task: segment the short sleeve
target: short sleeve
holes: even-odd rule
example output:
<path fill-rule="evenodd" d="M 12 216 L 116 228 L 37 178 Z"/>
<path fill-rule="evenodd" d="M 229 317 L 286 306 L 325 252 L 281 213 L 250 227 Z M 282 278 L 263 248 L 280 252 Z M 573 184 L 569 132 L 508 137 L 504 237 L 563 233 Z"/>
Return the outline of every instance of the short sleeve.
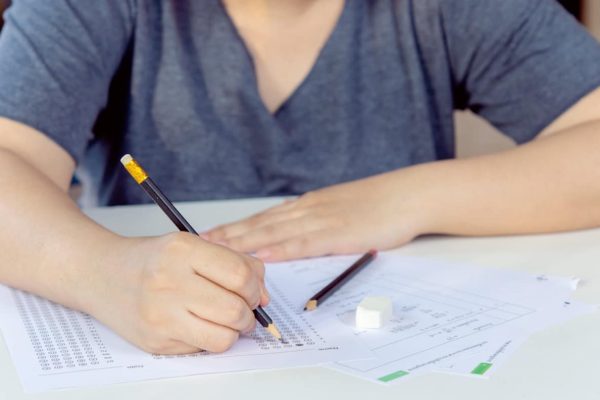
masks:
<path fill-rule="evenodd" d="M 12 5 L 5 14 L 5 25 L 0 37 L 0 115 L 26 124 L 44 133 L 61 146 L 78 162 L 81 158 L 91 137 L 94 122 L 107 100 L 111 80 L 118 67 L 127 47 L 133 30 L 134 4 L 128 0 L 43 0 L 14 0 Z"/>
<path fill-rule="evenodd" d="M 600 44 L 554 0 L 442 0 L 441 13 L 455 89 L 455 108 L 468 108 L 485 118 L 496 127 L 519 143 L 529 141 L 577 101 L 600 85 Z"/>

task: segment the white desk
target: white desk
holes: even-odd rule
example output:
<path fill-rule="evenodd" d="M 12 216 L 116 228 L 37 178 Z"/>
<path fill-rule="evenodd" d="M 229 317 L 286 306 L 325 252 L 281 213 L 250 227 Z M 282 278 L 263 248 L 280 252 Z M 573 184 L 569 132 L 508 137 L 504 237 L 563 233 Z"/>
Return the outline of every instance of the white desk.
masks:
<path fill-rule="evenodd" d="M 535 335 L 488 381 L 440 374 L 417 377 L 390 387 L 378 385 L 323 368 L 311 368 L 188 377 L 108 386 L 93 389 L 57 391 L 36 395 L 24 395 L 4 343 L 0 344 L 0 400 L 41 399 L 195 399 L 315 399 L 320 398 L 369 399 L 440 399 L 531 400 L 600 399 L 600 313 L 594 313 Z M 582 282 L 574 297 L 590 303 L 600 303 L 600 229 L 581 232 L 547 235 L 499 238 L 459 238 L 431 237 L 421 239 L 397 251 L 405 255 L 423 256 L 452 261 L 467 261 L 485 268 L 512 268 L 531 272 L 581 277 Z M 173 230 L 172 225 L 156 206 L 141 206 L 90 210 L 88 214 L 109 228 L 127 235 L 153 235 Z M 182 204 L 181 211 L 195 227 L 203 227 L 236 219 L 274 204 L 275 199 Z"/>

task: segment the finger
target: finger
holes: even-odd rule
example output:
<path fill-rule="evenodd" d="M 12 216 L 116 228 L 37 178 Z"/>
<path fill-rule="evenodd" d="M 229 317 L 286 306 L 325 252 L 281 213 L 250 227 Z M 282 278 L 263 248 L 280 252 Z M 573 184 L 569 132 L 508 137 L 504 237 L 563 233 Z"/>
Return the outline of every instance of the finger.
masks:
<path fill-rule="evenodd" d="M 288 211 L 298 206 L 298 197 L 294 197 L 292 198 L 288 198 L 283 200 L 281 203 L 271 207 L 261 212 L 261 213 L 266 214 L 276 213 L 281 212 Z"/>
<path fill-rule="evenodd" d="M 266 247 L 292 238 L 322 229 L 327 225 L 327 221 L 322 218 L 318 218 L 312 215 L 302 217 L 293 219 L 288 219 L 280 222 L 270 223 L 256 229 L 231 238 L 227 240 L 227 245 L 233 249 L 242 252 L 253 252 L 260 248 Z"/>
<path fill-rule="evenodd" d="M 272 262 L 311 257 L 321 256 L 331 254 L 349 254 L 368 250 L 370 248 L 365 244 L 360 244 L 353 239 L 352 235 L 342 234 L 338 231 L 328 230 L 320 230 L 303 235 L 294 237 L 277 244 L 258 250 L 257 256 L 263 260 Z"/>
<path fill-rule="evenodd" d="M 263 262 L 259 259 L 250 255 L 242 254 L 242 255 L 257 274 L 260 280 L 264 280 L 265 274 L 265 267 Z"/>
<path fill-rule="evenodd" d="M 265 280 L 265 266 L 262 260 L 252 256 L 248 255 L 243 255 L 247 260 L 249 264 L 253 269 L 258 276 L 259 280 L 260 290 L 260 305 L 265 305 L 269 303 L 270 299 L 270 295 L 266 287 Z"/>
<path fill-rule="evenodd" d="M 174 328 L 175 334 L 175 339 L 180 341 L 190 346 L 212 352 L 218 353 L 226 351 L 236 342 L 239 337 L 239 332 L 234 330 L 197 317 L 193 314 L 184 312 L 179 320 L 178 326 Z"/>
<path fill-rule="evenodd" d="M 261 293 L 261 297 L 259 305 L 262 307 L 263 307 L 267 306 L 270 302 L 270 295 L 266 287 L 264 287 Z"/>
<path fill-rule="evenodd" d="M 302 216 L 303 212 L 296 208 L 296 202 L 289 203 L 280 205 L 259 213 L 253 215 L 247 218 L 231 223 L 218 226 L 202 234 L 202 237 L 212 242 L 220 242 L 232 237 L 238 236 L 250 231 L 258 228 L 266 224 L 278 222 L 283 220 Z"/>
<path fill-rule="evenodd" d="M 189 252 L 188 257 L 190 257 L 187 263 L 193 270 L 197 274 L 238 295 L 244 299 L 250 307 L 256 304 L 261 295 L 261 288 L 264 282 L 260 277 L 260 269 L 263 263 L 256 259 L 243 256 L 223 247 L 202 242 L 205 246 L 194 246 L 193 251 Z"/>
<path fill-rule="evenodd" d="M 257 297 L 252 308 L 248 305 L 244 299 L 200 276 L 196 276 L 187 281 L 182 288 L 182 294 L 187 309 L 199 318 L 239 331 L 250 331 L 254 329 L 255 325 L 255 318 L 251 310 L 257 307 L 260 301 L 260 296 Z"/>
<path fill-rule="evenodd" d="M 269 292 L 266 287 L 264 279 L 265 275 L 265 266 L 263 262 L 257 258 L 247 255 L 242 255 L 247 258 L 249 263 L 255 270 L 259 277 L 260 285 L 261 289 L 260 306 L 266 306 L 270 301 L 270 296 Z"/>
<path fill-rule="evenodd" d="M 207 239 L 213 242 L 220 242 L 229 237 L 235 236 L 259 226 L 267 220 L 270 214 L 266 210 L 265 212 L 261 212 L 244 219 L 230 223 L 218 226 L 208 231 L 203 234 Z"/>
<path fill-rule="evenodd" d="M 157 346 L 151 347 L 142 347 L 142 350 L 152 354 L 171 355 L 190 354 L 199 352 L 201 349 L 197 347 L 187 344 L 178 340 L 169 340 L 164 342 Z"/>

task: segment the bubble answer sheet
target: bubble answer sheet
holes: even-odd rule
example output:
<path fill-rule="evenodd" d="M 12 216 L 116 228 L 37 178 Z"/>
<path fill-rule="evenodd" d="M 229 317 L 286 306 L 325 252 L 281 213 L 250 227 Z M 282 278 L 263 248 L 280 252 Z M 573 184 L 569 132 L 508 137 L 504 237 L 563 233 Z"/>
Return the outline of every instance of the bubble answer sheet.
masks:
<path fill-rule="evenodd" d="M 301 306 L 309 295 L 310 289 L 296 283 L 294 274 L 266 280 L 272 300 L 266 310 L 279 328 L 283 341 L 279 341 L 258 325 L 252 336 L 244 336 L 229 350 L 221 354 L 214 354 L 206 352 L 177 356 L 152 355 L 142 351 L 127 342 L 88 315 L 72 310 L 31 294 L 0 285 L 0 327 L 25 391 L 31 393 L 53 389 L 81 387 L 197 374 L 218 373 L 259 369 L 285 368 L 314 365 L 327 362 L 370 357 L 370 351 L 339 321 L 320 320 L 313 324 L 314 315 L 304 314 Z"/>
<path fill-rule="evenodd" d="M 516 271 L 494 270 L 401 256 L 393 253 L 380 253 L 376 259 L 313 312 L 302 311 L 306 301 L 315 293 L 355 261 L 358 256 L 328 257 L 267 265 L 267 285 L 273 301 L 266 309 L 281 330 L 285 343 L 278 342 L 260 327 L 250 337 L 244 337 L 230 350 L 222 354 L 199 353 L 185 356 L 158 356 L 145 353 L 126 342 L 89 316 L 63 307 L 33 295 L 0 285 L 0 328 L 25 390 L 29 392 L 198 374 L 325 364 L 330 368 L 382 384 L 392 384 L 429 371 L 482 375 L 496 367 L 532 333 L 582 314 L 595 311 L 596 307 L 569 301 L 577 282 L 570 278 L 536 276 Z M 394 314 L 390 322 L 378 330 L 359 330 L 354 327 L 354 309 L 365 296 L 387 296 L 393 300 Z"/>

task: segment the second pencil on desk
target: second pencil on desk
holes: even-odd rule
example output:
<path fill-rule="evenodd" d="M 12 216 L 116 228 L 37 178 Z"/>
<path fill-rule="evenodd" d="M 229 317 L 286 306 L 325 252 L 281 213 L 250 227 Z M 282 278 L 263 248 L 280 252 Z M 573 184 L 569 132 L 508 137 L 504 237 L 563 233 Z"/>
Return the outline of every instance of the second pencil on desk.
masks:
<path fill-rule="evenodd" d="M 377 250 L 372 249 L 366 253 L 348 268 L 311 298 L 305 305 L 304 310 L 313 311 L 326 299 L 342 286 L 351 278 L 363 268 L 369 264 L 377 255 Z"/>

